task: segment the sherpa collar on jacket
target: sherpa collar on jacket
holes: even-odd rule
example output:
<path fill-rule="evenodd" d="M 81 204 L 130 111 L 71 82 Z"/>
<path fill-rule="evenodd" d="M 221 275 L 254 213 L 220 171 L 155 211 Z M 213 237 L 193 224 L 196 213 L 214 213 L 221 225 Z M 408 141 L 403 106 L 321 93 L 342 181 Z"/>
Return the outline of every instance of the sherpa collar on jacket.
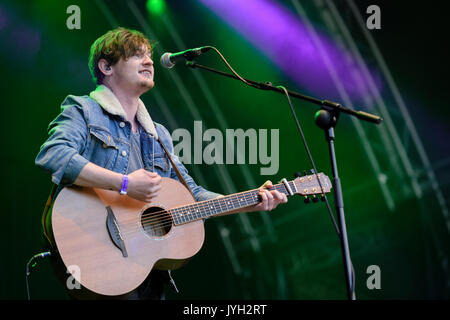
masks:
<path fill-rule="evenodd" d="M 117 98 L 114 94 L 109 88 L 104 85 L 99 85 L 96 89 L 90 93 L 90 97 L 96 101 L 104 110 L 111 114 L 120 116 L 127 120 L 126 114 L 122 106 Z M 140 98 L 138 101 L 138 107 L 136 117 L 138 121 L 144 129 L 147 132 L 158 138 L 157 132 L 153 122 L 144 104 Z"/>

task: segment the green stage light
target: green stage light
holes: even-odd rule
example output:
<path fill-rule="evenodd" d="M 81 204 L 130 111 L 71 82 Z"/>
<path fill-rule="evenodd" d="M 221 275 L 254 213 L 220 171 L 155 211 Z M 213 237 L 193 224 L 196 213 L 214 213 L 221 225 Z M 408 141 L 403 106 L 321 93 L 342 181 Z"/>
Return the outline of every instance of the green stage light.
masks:
<path fill-rule="evenodd" d="M 149 13 L 153 15 L 161 15 L 165 12 L 166 6 L 166 4 L 164 0 L 148 0 L 146 6 Z"/>

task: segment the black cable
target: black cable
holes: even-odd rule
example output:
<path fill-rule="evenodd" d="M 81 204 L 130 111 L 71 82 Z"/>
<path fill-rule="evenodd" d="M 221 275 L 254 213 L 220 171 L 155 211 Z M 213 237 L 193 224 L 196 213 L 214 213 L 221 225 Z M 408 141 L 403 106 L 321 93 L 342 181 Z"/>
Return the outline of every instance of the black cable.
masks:
<path fill-rule="evenodd" d="M 322 192 L 331 218 L 336 232 L 340 238 L 340 232 L 330 206 L 327 198 L 325 193 L 323 192 L 323 188 L 320 181 L 319 177 L 317 175 L 317 170 L 305 138 L 297 117 L 294 109 L 293 109 L 289 94 L 284 86 L 276 86 L 283 90 L 288 100 L 291 111 L 296 123 L 297 127 L 299 131 L 309 159 L 312 165 L 314 170 L 314 174 L 315 174 Z M 219 50 L 214 47 L 211 47 L 220 57 L 235 76 L 245 84 L 255 88 L 262 89 L 258 85 L 252 84 L 247 81 L 238 74 L 235 71 L 219 51 Z"/>
<path fill-rule="evenodd" d="M 326 203 L 329 214 L 331 218 L 336 231 L 339 238 L 341 238 L 341 234 L 336 223 L 335 218 L 333 214 L 325 193 L 323 192 L 323 188 L 321 184 L 320 180 L 317 174 L 318 172 L 317 170 L 311 154 L 305 138 L 299 122 L 294 109 L 293 108 L 289 95 L 285 87 L 281 86 L 276 87 L 282 89 L 285 93 L 292 113 L 299 131 L 309 159 L 314 170 L 314 175 L 315 175 L 320 187 Z M 355 290 L 355 286 L 354 282 L 355 278 L 353 266 L 352 262 L 350 260 L 351 268 L 351 272 L 350 287 L 353 297 Z"/>
<path fill-rule="evenodd" d="M 289 94 L 287 90 L 284 86 L 277 86 L 277 88 L 282 89 L 286 95 L 290 108 L 303 142 L 305 148 L 314 171 L 314 175 L 315 175 L 321 189 L 328 211 L 333 223 L 336 232 L 340 240 L 341 234 L 338 227 L 327 198 L 325 193 L 323 192 L 323 188 L 321 184 L 320 180 L 317 174 L 318 172 L 317 170 L 311 154 L 296 114 L 291 102 Z M 215 47 L 211 47 L 221 58 L 236 77 L 244 83 L 252 87 L 265 90 L 256 84 L 252 84 L 247 81 L 234 71 L 234 70 L 229 64 L 220 52 Z M 355 278 L 353 265 L 350 260 L 351 267 L 351 271 L 350 288 L 354 298 L 355 286 Z"/>
<path fill-rule="evenodd" d="M 321 189 L 328 211 L 333 223 L 335 230 L 339 237 L 341 237 L 340 232 L 330 206 L 325 192 L 323 192 L 323 188 L 321 184 L 320 180 L 317 174 L 318 172 L 314 162 L 310 151 L 299 122 L 294 109 L 291 102 L 290 97 L 285 87 L 283 86 L 276 86 L 281 89 L 285 92 L 285 93 L 293 116 L 302 139 L 302 141 L 306 150 L 309 160 L 310 161 L 314 171 L 314 175 L 315 175 Z"/>
<path fill-rule="evenodd" d="M 43 258 L 51 255 L 50 251 L 46 251 L 35 255 L 31 258 L 29 260 L 26 265 L 26 285 L 27 295 L 27 299 L 30 300 L 30 298 L 29 283 L 28 278 L 31 272 L 30 267 L 31 262 L 37 258 Z M 31 269 L 32 268 L 36 266 L 36 261 L 35 263 L 31 265 Z"/>
<path fill-rule="evenodd" d="M 308 157 L 314 170 L 314 173 L 318 182 L 325 200 L 329 214 L 331 218 L 336 231 L 339 238 L 341 238 L 341 234 L 336 223 L 335 218 L 333 214 L 325 193 L 323 192 L 323 188 L 321 184 L 320 180 L 317 174 L 318 172 L 317 170 L 311 154 L 305 138 L 299 122 L 294 109 L 293 108 L 288 92 L 285 87 L 281 86 L 276 86 L 281 89 L 285 92 L 285 93 L 292 113 L 296 123 L 298 129 L 301 135 L 302 140 L 308 155 Z M 353 297 L 355 290 L 355 278 L 353 266 L 352 262 L 350 259 L 351 271 L 350 287 Z"/>
<path fill-rule="evenodd" d="M 253 84 L 249 82 L 243 78 L 236 72 L 235 71 L 223 56 L 217 48 L 210 46 L 212 47 L 207 46 L 212 49 L 217 53 L 227 66 L 238 79 L 247 85 L 258 89 L 262 89 L 261 87 L 256 84 Z"/>

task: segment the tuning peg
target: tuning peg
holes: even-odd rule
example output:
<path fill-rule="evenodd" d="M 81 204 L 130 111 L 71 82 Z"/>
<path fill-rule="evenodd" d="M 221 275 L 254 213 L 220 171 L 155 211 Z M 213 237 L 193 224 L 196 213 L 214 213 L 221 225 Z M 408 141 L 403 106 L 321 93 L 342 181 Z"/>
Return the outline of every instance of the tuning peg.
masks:
<path fill-rule="evenodd" d="M 321 195 L 320 200 L 323 202 L 325 202 L 325 196 L 323 195 Z"/>
<path fill-rule="evenodd" d="M 294 174 L 294 178 L 297 178 L 302 176 L 300 172 L 295 172 Z"/>
<path fill-rule="evenodd" d="M 306 204 L 310 203 L 310 199 L 306 196 L 305 195 L 304 203 Z"/>
<path fill-rule="evenodd" d="M 308 175 L 306 170 L 303 171 L 303 172 L 305 176 Z"/>
<path fill-rule="evenodd" d="M 315 170 L 314 169 L 310 169 L 311 174 L 315 174 Z"/>
<path fill-rule="evenodd" d="M 313 202 L 316 203 L 320 200 L 314 195 L 312 199 Z"/>

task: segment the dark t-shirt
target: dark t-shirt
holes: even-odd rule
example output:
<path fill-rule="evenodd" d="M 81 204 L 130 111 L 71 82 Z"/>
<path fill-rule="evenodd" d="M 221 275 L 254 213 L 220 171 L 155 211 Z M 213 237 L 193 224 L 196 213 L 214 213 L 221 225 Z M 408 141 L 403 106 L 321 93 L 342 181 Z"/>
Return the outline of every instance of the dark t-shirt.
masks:
<path fill-rule="evenodd" d="M 136 300 L 140 300 L 155 299 L 160 300 L 165 298 L 163 285 L 168 277 L 167 271 L 152 270 L 146 280 L 128 295 L 127 299 Z M 140 135 L 142 128 L 138 123 L 138 129 L 136 133 L 131 130 L 130 141 L 130 156 L 127 170 L 127 174 L 129 174 L 144 167 L 142 156 L 140 141 Z"/>
<path fill-rule="evenodd" d="M 128 165 L 127 174 L 130 174 L 136 170 L 144 168 L 140 143 L 140 133 L 142 129 L 140 125 L 139 124 L 138 129 L 136 134 L 133 130 L 131 130 L 130 145 L 130 156 Z"/>

